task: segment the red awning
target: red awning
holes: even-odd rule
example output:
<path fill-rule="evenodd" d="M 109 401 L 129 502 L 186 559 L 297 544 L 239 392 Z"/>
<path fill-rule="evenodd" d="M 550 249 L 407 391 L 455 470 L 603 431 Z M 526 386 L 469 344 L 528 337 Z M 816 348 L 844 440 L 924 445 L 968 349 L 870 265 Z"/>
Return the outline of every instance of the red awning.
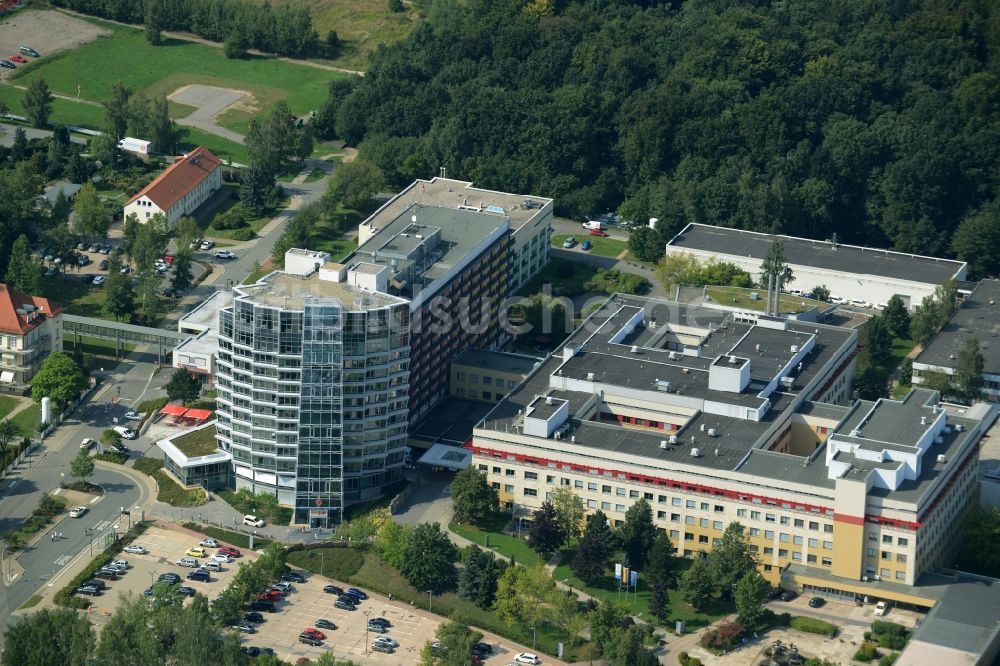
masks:
<path fill-rule="evenodd" d="M 208 419 L 212 416 L 212 412 L 210 410 L 200 409 L 188 409 L 184 415 L 185 418 L 189 418 L 197 420 L 204 420 Z"/>
<path fill-rule="evenodd" d="M 173 404 L 169 404 L 160 410 L 162 414 L 165 414 L 175 416 L 180 416 L 185 414 L 188 410 L 187 408 L 181 405 Z"/>

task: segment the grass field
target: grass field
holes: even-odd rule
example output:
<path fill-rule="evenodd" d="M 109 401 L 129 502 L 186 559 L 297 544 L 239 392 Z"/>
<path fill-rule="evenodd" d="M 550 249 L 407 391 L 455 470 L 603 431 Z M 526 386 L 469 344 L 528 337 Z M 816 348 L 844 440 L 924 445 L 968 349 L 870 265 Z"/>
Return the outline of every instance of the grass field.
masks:
<path fill-rule="evenodd" d="M 506 557 L 511 558 L 518 563 L 524 564 L 529 566 L 539 561 L 540 557 L 528 544 L 525 540 L 505 534 L 499 530 L 483 530 L 474 526 L 451 522 L 448 526 L 449 530 L 466 538 L 480 546 L 485 548 L 486 539 L 489 535 L 489 548 Z M 507 523 L 506 519 L 502 522 Z"/>
<path fill-rule="evenodd" d="M 540 291 L 544 283 L 551 283 L 553 295 L 573 296 L 586 292 L 584 285 L 596 275 L 598 267 L 571 260 L 553 257 L 545 267 L 519 290 L 518 295 L 530 296 Z"/>
<path fill-rule="evenodd" d="M 708 286 L 705 293 L 715 302 L 721 305 L 743 308 L 748 310 L 763 311 L 766 306 L 766 294 L 762 294 L 760 289 L 751 289 L 721 286 Z M 824 310 L 831 304 L 820 301 L 786 294 L 782 294 L 779 304 L 782 312 L 802 312 L 814 306 Z M 749 295 L 755 291 L 761 297 L 756 300 L 751 300 Z"/>
<path fill-rule="evenodd" d="M 609 238 L 594 236 L 587 234 L 573 234 L 572 236 L 577 242 L 573 249 L 577 251 L 583 252 L 580 248 L 584 241 L 590 241 L 592 248 L 584 253 L 607 257 L 617 258 L 628 250 L 626 242 Z M 571 235 L 554 235 L 551 239 L 551 243 L 552 247 L 562 249 L 563 243 Z"/>
<path fill-rule="evenodd" d="M 45 297 L 53 300 L 75 315 L 88 317 L 107 318 L 103 313 L 104 293 L 102 288 L 83 283 L 77 275 L 71 273 L 64 276 L 60 273 L 55 276 L 42 278 L 42 293 Z"/>
<path fill-rule="evenodd" d="M 34 436 L 41 419 L 41 407 L 39 403 L 34 403 L 29 407 L 16 414 L 11 420 L 19 429 L 22 434 L 26 436 Z"/>
<path fill-rule="evenodd" d="M 325 99 L 328 82 L 334 78 L 345 75 L 272 58 L 249 58 L 245 60 L 227 60 L 220 48 L 171 38 L 159 47 L 147 43 L 141 30 L 89 19 L 112 33 L 71 51 L 43 58 L 17 69 L 10 77 L 23 86 L 35 78 L 43 77 L 54 92 L 76 97 L 79 88 L 82 98 L 102 102 L 108 97 L 112 83 L 119 80 L 135 91 L 150 94 L 168 94 L 185 85 L 195 83 L 237 89 L 252 93 L 256 100 L 256 111 L 265 111 L 280 99 L 285 99 L 294 114 L 303 115 L 319 107 Z M 230 111 L 219 118 L 221 124 L 237 132 L 245 132 L 249 114 L 245 111 Z M 174 106 L 175 110 L 185 113 L 190 110 Z"/>
<path fill-rule="evenodd" d="M 57 123 L 75 125 L 97 130 L 102 130 L 104 122 L 104 115 L 103 108 L 96 105 L 57 98 L 53 100 L 51 120 Z M 25 91 L 10 85 L 0 85 L 0 101 L 8 106 L 10 113 L 17 115 L 24 115 L 23 99 Z"/>
<path fill-rule="evenodd" d="M 20 401 L 12 397 L 0 396 L 0 419 L 6 418 L 7 415 L 16 407 L 20 404 Z"/>
<path fill-rule="evenodd" d="M 364 70 L 367 66 L 369 57 L 379 45 L 395 43 L 404 39 L 418 18 L 417 12 L 412 9 L 398 13 L 389 12 L 386 0 L 291 0 L 290 5 L 306 5 L 310 9 L 315 27 L 323 39 L 330 30 L 335 30 L 343 44 L 339 57 L 334 61 L 335 65 L 347 68 Z"/>

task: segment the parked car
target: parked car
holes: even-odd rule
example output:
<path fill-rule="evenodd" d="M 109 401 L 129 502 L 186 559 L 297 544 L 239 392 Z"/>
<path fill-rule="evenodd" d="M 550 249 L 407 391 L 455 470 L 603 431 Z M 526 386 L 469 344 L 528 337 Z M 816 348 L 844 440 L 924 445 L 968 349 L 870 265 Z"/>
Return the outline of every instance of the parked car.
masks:
<path fill-rule="evenodd" d="M 101 275 L 96 275 L 92 278 L 91 283 L 96 286 L 100 286 L 104 284 L 106 280 L 105 276 Z"/>
<path fill-rule="evenodd" d="M 585 240 L 582 244 L 581 246 L 581 250 L 584 251 L 588 251 L 592 248 L 592 244 L 589 240 Z"/>
<path fill-rule="evenodd" d="M 576 241 L 574 237 L 569 237 L 564 240 L 562 244 L 563 248 L 570 249 L 576 245 Z"/>
<path fill-rule="evenodd" d="M 258 599 L 262 600 L 276 602 L 281 599 L 281 593 L 275 590 L 262 592 Z"/>
<path fill-rule="evenodd" d="M 232 561 L 230 557 L 226 555 L 217 553 L 211 556 L 210 561 L 223 564 L 227 564 Z"/>
<path fill-rule="evenodd" d="M 0 59 L 0 67 L 10 69 L 15 69 L 16 65 L 12 62 L 8 60 L 4 59 Z"/>
<path fill-rule="evenodd" d="M 310 635 L 319 639 L 322 640 L 326 638 L 326 634 L 319 630 L 314 627 L 309 627 L 304 629 L 301 633 Z"/>
<path fill-rule="evenodd" d="M 34 49 L 30 47 L 26 46 L 21 46 L 19 49 L 20 54 L 27 56 L 34 57 L 40 57 L 40 54 Z"/>
<path fill-rule="evenodd" d="M 210 582 L 210 571 L 200 568 L 187 574 L 187 579 L 200 582 Z"/>
<path fill-rule="evenodd" d="M 880 601 L 876 603 L 874 611 L 874 615 L 878 617 L 885 616 L 888 611 L 888 604 L 884 601 Z"/>
<path fill-rule="evenodd" d="M 174 256 L 169 254 L 167 254 L 163 256 L 162 260 L 167 264 L 173 264 L 174 262 Z"/>
<path fill-rule="evenodd" d="M 108 270 L 109 266 L 109 260 L 104 259 L 100 262 L 98 266 L 98 270 L 104 271 Z"/>
<path fill-rule="evenodd" d="M 480 653 L 487 656 L 493 654 L 493 646 L 486 643 L 480 642 L 473 646 L 473 652 Z"/>
<path fill-rule="evenodd" d="M 355 587 L 351 587 L 346 590 L 346 594 L 356 597 L 362 600 L 366 600 L 370 597 L 363 591 Z"/>
<path fill-rule="evenodd" d="M 395 650 L 392 646 L 383 643 L 373 642 L 372 647 L 373 651 L 384 652 L 382 653 L 392 654 Z"/>
<path fill-rule="evenodd" d="M 120 426 L 114 426 L 112 429 L 125 439 L 129 440 L 136 439 L 138 436 L 136 432 L 125 426 L 118 425 Z"/>
<path fill-rule="evenodd" d="M 281 581 L 288 581 L 300 583 L 305 583 L 306 579 L 304 575 L 298 572 L 293 571 L 285 573 L 281 577 Z"/>
<path fill-rule="evenodd" d="M 514 661 L 515 663 L 522 664 L 537 665 L 541 663 L 541 661 L 536 654 L 528 653 L 520 653 L 515 656 Z"/>
<path fill-rule="evenodd" d="M 375 623 L 380 624 L 385 627 L 388 628 L 392 626 L 390 621 L 388 619 L 381 617 L 369 619 L 369 623 Z"/>
<path fill-rule="evenodd" d="M 177 588 L 177 592 L 183 596 L 193 597 L 197 593 L 195 589 L 187 586 L 182 586 Z"/>
<path fill-rule="evenodd" d="M 241 552 L 237 549 L 233 547 L 229 546 L 223 546 L 218 549 L 218 553 L 227 555 L 234 558 L 237 558 L 241 556 Z"/>
<path fill-rule="evenodd" d="M 85 274 L 81 276 L 81 280 L 84 284 L 88 284 L 92 283 L 97 276 L 93 274 Z"/>
<path fill-rule="evenodd" d="M 186 555 L 193 557 L 201 558 L 207 556 L 207 552 L 204 547 L 199 546 L 190 548 L 186 551 Z"/>
<path fill-rule="evenodd" d="M 251 624 L 243 622 L 235 626 L 235 627 L 239 632 L 251 634 L 256 633 L 257 629 Z"/>
<path fill-rule="evenodd" d="M 343 610 L 352 611 L 356 610 L 356 606 L 343 600 L 342 598 L 338 598 L 336 602 L 334 603 L 334 607 Z"/>
<path fill-rule="evenodd" d="M 199 246 L 201 250 L 209 250 L 214 246 L 214 242 L 208 239 L 201 241 L 200 246 Z"/>
<path fill-rule="evenodd" d="M 317 628 L 333 630 L 337 630 L 337 625 L 331 621 L 321 618 L 316 620 L 315 625 Z"/>
<path fill-rule="evenodd" d="M 183 294 L 179 289 L 169 288 L 164 288 L 162 292 L 164 297 L 171 298 L 181 298 Z"/>
<path fill-rule="evenodd" d="M 80 449 L 89 449 L 97 444 L 96 440 L 89 438 L 83 438 L 80 445 Z"/>
<path fill-rule="evenodd" d="M 127 274 L 131 272 L 131 267 L 127 264 L 123 264 L 120 270 L 120 273 L 125 274 Z"/>
<path fill-rule="evenodd" d="M 170 572 L 162 574 L 158 577 L 158 582 L 166 582 L 170 584 L 178 584 L 181 580 L 180 576 L 177 573 Z"/>
<path fill-rule="evenodd" d="M 70 518 L 79 518 L 88 512 L 88 508 L 84 506 L 77 506 L 72 509 L 69 513 Z"/>
<path fill-rule="evenodd" d="M 102 245 L 99 249 L 99 253 L 103 255 L 109 255 L 111 251 L 111 247 L 107 245 Z"/>
<path fill-rule="evenodd" d="M 197 568 L 199 565 L 198 560 L 192 557 L 183 557 L 176 561 L 177 566 L 192 568 Z"/>
<path fill-rule="evenodd" d="M 132 544 L 123 548 L 123 552 L 134 554 L 146 554 L 148 551 L 141 545 Z"/>
<path fill-rule="evenodd" d="M 372 642 L 390 646 L 390 647 L 394 648 L 399 647 L 399 643 L 389 637 L 385 636 L 379 636 Z"/>
<path fill-rule="evenodd" d="M 260 519 L 253 515 L 245 515 L 243 518 L 243 524 L 248 526 L 255 527 L 264 527 L 265 524 L 263 520 Z"/>
<path fill-rule="evenodd" d="M 111 565 L 122 568 L 126 570 L 132 567 L 131 566 L 126 559 L 115 559 L 111 564 Z"/>
<path fill-rule="evenodd" d="M 817 608 L 821 607 L 825 604 L 825 600 L 821 597 L 816 596 L 811 598 L 808 603 L 811 608 Z"/>
<path fill-rule="evenodd" d="M 96 578 L 107 580 L 117 580 L 119 576 L 118 572 L 111 570 L 101 569 L 94 574 Z"/>
<path fill-rule="evenodd" d="M 798 596 L 797 592 L 789 590 L 785 590 L 781 595 L 781 600 L 787 602 L 794 600 Z"/>
<path fill-rule="evenodd" d="M 91 263 L 91 259 L 85 255 L 80 255 L 77 260 L 78 265 L 82 267 L 87 265 Z"/>
<path fill-rule="evenodd" d="M 222 563 L 218 561 L 208 561 L 201 567 L 209 571 L 222 572 Z"/>
<path fill-rule="evenodd" d="M 257 600 L 250 604 L 249 609 L 253 611 L 260 611 L 272 613 L 276 611 L 276 605 L 273 601 Z"/>
<path fill-rule="evenodd" d="M 307 644 L 313 646 L 321 646 L 323 642 L 321 639 L 316 638 L 309 634 L 303 633 L 298 636 L 299 643 Z"/>
<path fill-rule="evenodd" d="M 130 450 L 129 447 L 121 443 L 112 443 L 109 448 L 114 452 L 124 454 L 128 454 Z"/>
<path fill-rule="evenodd" d="M 215 258 L 226 259 L 235 259 L 238 257 L 233 252 L 226 250 L 220 250 L 215 253 Z"/>
<path fill-rule="evenodd" d="M 338 596 L 338 601 L 343 602 L 352 606 L 353 607 L 357 607 L 359 600 L 355 597 L 346 594 Z"/>
<path fill-rule="evenodd" d="M 95 587 L 100 590 L 104 590 L 107 589 L 107 585 L 103 580 L 95 579 L 91 579 L 84 582 L 81 584 Z"/>
<path fill-rule="evenodd" d="M 102 593 L 102 591 L 91 585 L 82 585 L 76 589 L 76 593 L 88 595 L 93 596 L 100 596 Z"/>
<path fill-rule="evenodd" d="M 100 247 L 99 245 L 95 243 L 90 245 L 87 251 L 92 253 L 96 253 L 100 251 Z"/>
<path fill-rule="evenodd" d="M 264 617 L 261 613 L 257 612 L 247 612 L 242 618 L 244 622 L 257 623 L 264 623 Z"/>
<path fill-rule="evenodd" d="M 591 229 L 589 233 L 590 235 L 595 236 L 604 237 L 608 237 L 609 235 L 608 233 L 602 230 L 598 229 Z"/>
<path fill-rule="evenodd" d="M 44 275 L 46 277 L 52 277 L 56 275 L 58 271 L 57 267 L 51 266 L 49 268 L 45 270 Z"/>
<path fill-rule="evenodd" d="M 373 632 L 380 634 L 388 632 L 388 628 L 380 624 L 369 621 L 367 626 L 367 630 Z"/>
<path fill-rule="evenodd" d="M 343 589 L 337 586 L 332 584 L 324 585 L 323 591 L 332 594 L 341 595 L 345 592 Z"/>
<path fill-rule="evenodd" d="M 125 417 L 128 420 L 138 420 L 141 418 L 141 414 L 137 411 L 133 409 L 126 412 Z M 205 545 L 203 541 L 201 545 Z M 213 539 L 209 541 L 214 541 Z"/>

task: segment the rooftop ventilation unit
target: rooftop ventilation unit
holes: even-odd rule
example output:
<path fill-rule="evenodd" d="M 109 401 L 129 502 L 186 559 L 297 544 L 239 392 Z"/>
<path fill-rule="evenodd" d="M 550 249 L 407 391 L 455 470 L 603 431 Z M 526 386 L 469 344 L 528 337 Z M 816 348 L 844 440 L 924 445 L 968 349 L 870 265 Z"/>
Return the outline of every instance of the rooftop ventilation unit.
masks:
<path fill-rule="evenodd" d="M 678 442 L 678 436 L 676 435 L 670 435 L 668 439 L 669 443 L 672 444 L 677 444 Z"/>
<path fill-rule="evenodd" d="M 755 345 L 755 349 L 758 353 L 762 351 L 761 345 L 758 343 L 756 344 Z"/>
<path fill-rule="evenodd" d="M 680 354 L 676 351 L 670 351 L 668 356 L 670 360 L 674 361 L 679 360 L 680 356 Z"/>
<path fill-rule="evenodd" d="M 927 423 L 927 417 L 925 416 L 921 416 L 921 425 L 926 425 Z"/>
<path fill-rule="evenodd" d="M 692 458 L 697 458 L 701 456 L 701 452 L 699 448 L 695 447 L 690 450 L 690 454 Z"/>
<path fill-rule="evenodd" d="M 729 356 L 728 359 L 729 364 L 735 365 L 738 364 L 738 358 L 735 356 Z"/>
<path fill-rule="evenodd" d="M 631 353 L 635 354 L 638 353 L 639 349 L 638 345 L 633 345 L 631 348 Z"/>
<path fill-rule="evenodd" d="M 700 424 L 700 430 L 701 432 L 705 432 L 706 430 L 706 425 L 707 424 L 704 423 Z"/>
<path fill-rule="evenodd" d="M 791 345 L 790 350 L 791 353 L 798 353 L 799 351 L 799 346 L 797 345 Z"/>
<path fill-rule="evenodd" d="M 668 441 L 666 440 L 661 440 L 659 447 L 661 449 L 667 449 L 668 447 Z"/>
<path fill-rule="evenodd" d="M 664 392 L 669 392 L 672 390 L 672 386 L 671 382 L 657 379 L 655 382 L 657 390 Z"/>
<path fill-rule="evenodd" d="M 937 462 L 942 464 L 946 462 L 946 456 L 943 454 L 939 454 L 937 457 Z"/>
<path fill-rule="evenodd" d="M 964 430 L 964 426 L 961 424 L 955 424 L 955 431 L 957 432 L 961 432 Z"/>
<path fill-rule="evenodd" d="M 545 401 L 547 405 L 553 405 L 553 400 L 552 396 L 546 396 Z"/>
<path fill-rule="evenodd" d="M 707 432 L 709 437 L 717 437 L 718 435 L 718 431 L 714 428 L 709 428 Z"/>
<path fill-rule="evenodd" d="M 588 372 L 587 375 L 587 380 L 590 381 L 594 381 L 595 376 L 593 372 Z"/>

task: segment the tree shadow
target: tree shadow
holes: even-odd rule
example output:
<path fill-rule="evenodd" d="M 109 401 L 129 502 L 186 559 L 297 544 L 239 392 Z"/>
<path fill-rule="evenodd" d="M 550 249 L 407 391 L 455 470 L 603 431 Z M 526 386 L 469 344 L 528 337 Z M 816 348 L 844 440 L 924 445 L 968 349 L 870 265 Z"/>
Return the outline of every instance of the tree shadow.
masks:
<path fill-rule="evenodd" d="M 12 478 L 10 482 L 5 481 L 5 486 L 0 492 L 0 497 L 13 498 L 23 495 L 29 494 L 36 491 L 38 487 L 36 483 L 30 480 L 21 479 L 17 481 L 16 485 L 11 486 L 14 480 Z"/>

